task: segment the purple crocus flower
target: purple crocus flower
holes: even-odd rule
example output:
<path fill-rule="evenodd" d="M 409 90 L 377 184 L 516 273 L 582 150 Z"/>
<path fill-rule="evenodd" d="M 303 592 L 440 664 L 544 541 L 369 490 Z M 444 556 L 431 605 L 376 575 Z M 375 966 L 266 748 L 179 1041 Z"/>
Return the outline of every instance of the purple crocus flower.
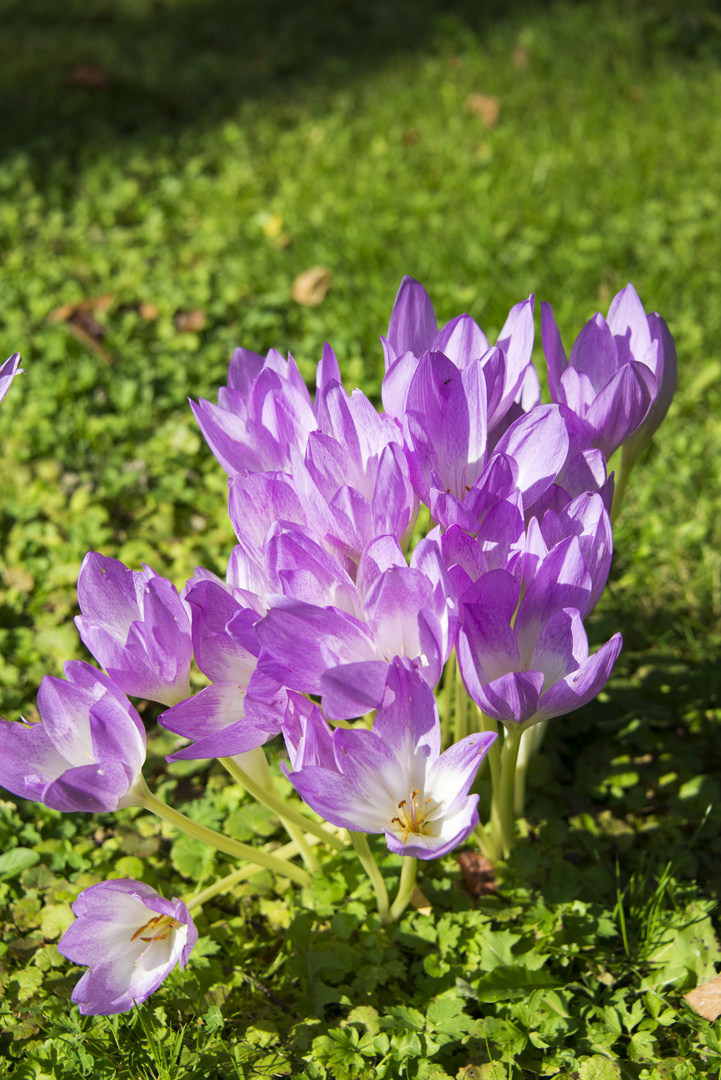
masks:
<path fill-rule="evenodd" d="M 159 987 L 177 963 L 185 966 L 199 935 L 185 903 L 177 899 L 167 900 L 146 884 L 128 879 L 118 879 L 98 883 L 83 891 L 71 907 L 76 919 L 58 943 L 58 952 L 74 963 L 90 967 L 74 988 L 71 999 L 84 1015 L 109 1015 L 126 1011 L 143 1002 Z"/>
<path fill-rule="evenodd" d="M 227 387 L 220 387 L 217 406 L 203 399 L 191 405 L 201 430 L 212 451 L 229 475 L 245 471 L 286 470 L 290 463 L 290 449 L 295 448 L 303 452 L 309 433 L 318 426 L 308 390 L 292 357 L 286 360 L 272 348 L 265 358 L 250 350 L 237 348 L 230 363 Z"/>
<path fill-rule="evenodd" d="M 19 367 L 21 360 L 19 353 L 15 353 L 10 358 L 0 365 L 0 401 L 1 403 L 8 391 L 13 378 L 24 370 Z"/>
<path fill-rule="evenodd" d="M 82 614 L 75 619 L 82 641 L 124 693 L 171 705 L 189 696 L 189 671 L 192 657 L 190 623 L 186 610 L 172 583 L 146 566 L 139 572 L 131 571 L 117 560 L 90 551 L 83 560 L 78 581 L 78 599 Z"/>
<path fill-rule="evenodd" d="M 550 304 L 542 304 L 542 333 L 552 399 L 572 409 L 587 427 L 592 445 L 602 450 L 608 460 L 618 447 L 637 431 L 649 415 L 646 442 L 667 411 L 675 386 L 675 350 L 666 324 L 657 314 L 647 315 L 633 287 L 630 283 L 614 297 L 606 320 L 599 312 L 584 327 L 575 342 L 568 361 Z"/>
<path fill-rule="evenodd" d="M 581 612 L 588 610 L 595 587 L 576 535 L 554 547 L 539 566 L 514 620 L 520 590 L 516 578 L 502 570 L 492 571 L 476 581 L 474 602 L 463 603 L 463 621 L 457 644 L 458 664 L 469 694 L 485 713 L 507 725 L 531 726 L 539 721 L 570 712 L 591 700 L 605 685 L 622 645 L 621 634 L 616 634 L 590 657 Z"/>
<path fill-rule="evenodd" d="M 211 685 L 159 715 L 159 724 L 192 741 L 192 745 L 173 754 L 168 760 L 210 758 L 243 753 L 262 745 L 279 732 L 285 708 L 285 692 L 278 681 L 257 670 L 260 647 L 254 628 L 259 617 L 257 611 L 240 603 L 233 587 L 208 577 L 197 580 L 187 594 L 187 601 L 193 613 L 192 624 L 193 650 L 197 666 L 212 681 Z"/>
<path fill-rule="evenodd" d="M 288 571 L 292 593 L 271 597 L 268 614 L 257 624 L 256 631 L 263 650 L 259 660 L 259 669 L 296 691 L 323 695 L 323 708 L 331 719 L 350 719 L 378 706 L 384 694 L 388 663 L 400 655 L 414 664 L 430 686 L 436 686 L 454 643 L 457 626 L 456 599 L 437 541 L 428 537 L 415 547 L 409 566 L 395 537 L 383 536 L 370 543 L 359 560 L 355 588 L 350 581 L 326 582 L 326 604 L 322 606 L 309 590 L 305 598 L 298 587 L 303 583 L 316 589 L 322 579 L 319 561 L 311 563 L 298 544 L 294 551 L 296 571 Z"/>
<path fill-rule="evenodd" d="M 145 755 L 145 731 L 140 718 L 125 696 L 106 675 L 82 661 L 72 661 L 65 664 L 65 679 L 47 676 L 42 681 L 38 695 L 38 706 L 43 723 L 31 724 L 0 721 L 0 784 L 18 796 L 42 802 L 55 810 L 103 812 L 137 804 L 133 789 L 140 777 Z"/>
<path fill-rule="evenodd" d="M 304 800 L 327 821 L 354 831 L 384 834 L 389 849 L 397 854 L 429 859 L 443 855 L 466 839 L 478 823 L 478 796 L 468 794 L 478 768 L 495 735 L 487 733 L 469 735 L 441 754 L 440 749 L 440 725 L 434 695 L 425 681 L 409 665 L 396 660 L 388 669 L 385 695 L 372 729 L 337 729 L 330 734 L 320 717 L 305 717 L 302 729 L 306 745 L 299 744 L 297 714 L 292 721 L 294 734 L 290 737 L 291 760 L 299 767 L 285 772 Z M 313 731 L 316 744 L 312 752 L 306 743 Z"/>
<path fill-rule="evenodd" d="M 365 547 L 376 535 L 391 534 L 401 541 L 409 539 L 418 509 L 418 501 L 411 483 L 399 428 L 391 417 L 380 413 L 359 389 L 349 395 L 339 382 L 330 382 L 316 401 L 320 428 L 309 436 L 303 460 L 297 452 L 292 453 L 293 483 L 305 509 L 309 527 L 317 537 L 357 560 Z"/>
<path fill-rule="evenodd" d="M 587 604 L 580 610 L 583 618 L 594 608 L 604 588 L 610 568 L 613 550 L 613 537 L 609 515 L 601 495 L 593 492 L 587 492 L 567 504 L 558 514 L 551 510 L 546 511 L 540 526 L 536 518 L 532 519 L 527 530 L 524 561 L 524 585 L 528 591 L 539 566 L 552 550 L 560 552 L 563 544 L 567 549 L 571 547 L 570 537 L 577 535 L 582 557 L 590 576 L 591 589 Z"/>

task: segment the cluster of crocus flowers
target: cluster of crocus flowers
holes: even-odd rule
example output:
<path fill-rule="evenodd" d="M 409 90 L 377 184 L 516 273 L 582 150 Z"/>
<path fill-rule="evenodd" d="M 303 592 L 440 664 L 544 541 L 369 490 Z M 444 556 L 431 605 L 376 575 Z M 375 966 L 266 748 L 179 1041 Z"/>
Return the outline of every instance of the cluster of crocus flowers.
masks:
<path fill-rule="evenodd" d="M 302 884 L 319 865 L 312 843 L 344 846 L 337 830 L 346 830 L 376 889 L 381 916 L 395 919 L 411 898 L 417 861 L 443 856 L 474 835 L 490 856 L 503 856 L 513 845 L 513 782 L 524 733 L 589 702 L 606 683 L 622 643 L 618 633 L 591 654 L 584 624 L 604 589 L 613 550 L 610 514 L 620 503 L 606 459 L 622 446 L 622 482 L 665 413 L 676 385 L 674 343 L 661 317 L 647 314 L 631 285 L 583 328 L 567 360 L 550 306 L 544 304 L 541 318 L 552 403 L 543 405 L 533 362 L 534 298 L 514 305 L 494 345 L 470 316 L 461 315 L 439 328 L 430 298 L 419 282 L 404 277 L 383 343 L 385 362 L 380 411 L 360 390 L 347 391 L 333 349 L 325 345 L 312 395 L 291 358 L 236 349 L 217 405 L 202 400 L 193 406 L 201 431 L 229 477 L 229 514 L 238 542 L 229 554 L 225 579 L 199 567 L 181 591 L 149 567 L 136 572 L 99 553 L 88 554 L 80 571 L 78 630 L 104 673 L 86 664 L 68 664 L 65 680 L 46 678 L 40 693 L 41 725 L 0 725 L 0 782 L 12 791 L 66 810 L 144 806 L 230 854 L 273 868 Z M 85 1012 L 119 1011 L 151 994 L 177 960 L 185 963 L 195 936 L 183 902 L 163 900 L 135 882 L 93 886 L 76 903 L 77 920 L 61 943 L 67 956 L 91 967 L 73 995 Z M 150 794 L 142 778 L 144 728 L 126 694 L 164 705 L 159 722 L 183 740 L 172 758 L 220 759 L 232 776 L 277 812 L 292 837 L 287 856 L 300 853 L 308 869 L 189 823 Z M 286 746 L 285 777 L 325 826 L 274 792 L 263 746 L 280 733 Z M 391 906 L 365 834 L 377 834 L 403 860 L 399 892 Z M 489 827 L 482 826 L 473 781 L 487 757 L 493 790 Z M 189 678 L 193 661 L 208 684 L 191 696 Z"/>

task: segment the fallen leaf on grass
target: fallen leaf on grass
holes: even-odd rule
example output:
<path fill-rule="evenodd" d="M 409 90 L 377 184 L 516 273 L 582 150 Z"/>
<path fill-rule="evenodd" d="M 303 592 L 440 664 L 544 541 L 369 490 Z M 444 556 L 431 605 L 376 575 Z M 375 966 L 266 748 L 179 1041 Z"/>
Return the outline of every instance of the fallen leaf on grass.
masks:
<path fill-rule="evenodd" d="M 97 91 L 105 89 L 109 85 L 110 79 L 106 70 L 99 66 L 90 64 L 80 64 L 71 70 L 65 77 L 65 84 L 70 87 Z"/>
<path fill-rule="evenodd" d="M 321 304 L 327 293 L 332 277 L 330 270 L 323 266 L 316 266 L 298 275 L 294 281 L 291 290 L 292 299 L 300 305 L 313 307 Z"/>
<path fill-rule="evenodd" d="M 51 312 L 48 316 L 48 322 L 55 323 L 69 320 L 73 316 L 78 313 L 86 313 L 93 312 L 102 315 L 110 306 L 114 299 L 114 294 L 106 293 L 97 297 L 87 298 L 77 302 L 62 305 Z"/>
<path fill-rule="evenodd" d="M 157 319 L 160 313 L 159 308 L 154 303 L 144 302 L 138 306 L 138 313 L 142 319 L 149 322 Z"/>
<path fill-rule="evenodd" d="M 88 298 L 75 303 L 62 305 L 49 314 L 48 323 L 64 322 L 75 338 L 85 345 L 105 362 L 110 364 L 114 363 L 115 359 L 101 344 L 105 334 L 105 327 L 95 319 L 94 314 L 101 314 L 109 308 L 114 298 L 113 294 L 104 294 L 95 298 Z"/>
<path fill-rule="evenodd" d="M 693 1009 L 703 1017 L 714 1022 L 721 1014 L 721 975 L 717 975 L 712 979 L 698 986 L 683 997 Z"/>
<path fill-rule="evenodd" d="M 493 865 L 489 859 L 479 853 L 466 851 L 459 856 L 458 861 L 467 887 L 473 896 L 479 897 L 495 893 L 498 889 L 494 874 Z"/>
<path fill-rule="evenodd" d="M 431 903 L 425 895 L 423 894 L 418 885 L 414 885 L 410 900 L 411 905 L 420 915 L 431 915 L 433 910 Z"/>
<path fill-rule="evenodd" d="M 496 96 L 477 93 L 472 93 L 468 98 L 466 102 L 466 108 L 471 112 L 478 116 L 485 127 L 489 128 L 494 127 L 497 122 L 500 110 L 500 99 Z"/>
<path fill-rule="evenodd" d="M 176 329 L 181 333 L 197 332 L 202 330 L 206 323 L 206 316 L 204 311 L 197 309 L 189 311 L 180 311 L 176 313 L 174 321 Z"/>
<path fill-rule="evenodd" d="M 529 51 L 525 46 L 517 46 L 512 50 L 511 57 L 513 66 L 518 70 L 523 70 L 527 68 L 530 56 Z"/>

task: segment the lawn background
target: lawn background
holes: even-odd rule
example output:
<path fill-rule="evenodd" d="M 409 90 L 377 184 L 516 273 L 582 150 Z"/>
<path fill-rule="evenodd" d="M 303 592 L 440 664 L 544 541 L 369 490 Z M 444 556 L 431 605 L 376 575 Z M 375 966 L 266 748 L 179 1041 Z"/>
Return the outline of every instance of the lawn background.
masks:
<path fill-rule="evenodd" d="M 721 833 L 718 810 L 720 746 L 721 530 L 721 3 L 457 3 L 399 2 L 232 3 L 228 0 L 87 0 L 56 4 L 0 0 L 0 84 L 4 114 L 0 144 L 0 330 L 6 354 L 19 350 L 26 368 L 0 409 L 0 702 L 5 718 L 34 717 L 38 681 L 83 652 L 72 622 L 78 566 L 89 548 L 152 567 L 181 585 L 198 563 L 222 572 L 233 537 L 225 511 L 225 477 L 198 435 L 186 397 L 214 397 L 234 346 L 291 351 L 309 379 L 327 339 L 339 355 L 345 382 L 379 398 L 380 345 L 400 277 L 407 272 L 425 283 L 441 321 L 468 310 L 493 341 L 511 305 L 532 293 L 551 302 L 568 348 L 585 321 L 630 280 L 648 309 L 664 314 L 677 341 L 680 386 L 669 416 L 635 472 L 616 534 L 613 575 L 589 629 L 596 645 L 620 628 L 625 649 L 603 700 L 554 726 L 532 783 L 527 843 L 501 876 L 501 900 L 473 901 L 451 856 L 429 870 L 423 884 L 443 913 L 441 939 L 414 913 L 391 935 L 374 925 L 372 900 L 349 862 L 332 863 L 315 896 L 291 899 L 262 877 L 203 914 L 204 954 L 135 1017 L 82 1022 L 66 1002 L 76 977 L 54 949 L 74 895 L 94 879 L 132 874 L 181 895 L 212 870 L 213 858 L 130 813 L 99 819 L 64 817 L 11 798 L 0 803 L 0 834 L 6 851 L 31 851 L 0 864 L 2 1067 L 12 1076 L 225 1076 L 412 1077 L 564 1075 L 654 1078 L 718 1075 L 721 1051 L 712 1026 L 693 1017 L 680 995 L 715 970 Z M 276 825 L 212 768 L 163 768 L 167 746 L 148 708 L 152 775 L 164 794 L 238 835 L 274 838 Z M 482 988 L 494 954 L 529 972 L 540 955 L 558 987 Z M 296 275 L 319 264 L 331 271 L 330 289 L 319 307 L 302 306 L 290 297 Z M 667 927 L 687 951 L 657 957 Z M 489 126 L 481 100 L 497 97 L 499 115 Z M 347 878 L 358 892 L 350 906 L 342 900 Z M 72 307 L 104 297 L 88 314 Z"/>

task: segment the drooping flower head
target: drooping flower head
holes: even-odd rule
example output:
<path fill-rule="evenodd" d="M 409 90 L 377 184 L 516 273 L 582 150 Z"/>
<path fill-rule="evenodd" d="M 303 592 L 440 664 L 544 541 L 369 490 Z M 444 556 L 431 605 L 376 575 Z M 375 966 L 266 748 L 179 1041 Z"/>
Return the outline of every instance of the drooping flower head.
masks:
<path fill-rule="evenodd" d="M 118 879 L 99 883 L 83 891 L 71 907 L 76 918 L 58 943 L 59 952 L 74 963 L 90 967 L 74 988 L 71 1000 L 78 1005 L 82 1015 L 109 1015 L 126 1011 L 143 1002 L 158 988 L 176 964 L 185 965 L 199 936 L 187 907 L 180 899 L 167 900 L 146 884 L 128 879 Z"/>
<path fill-rule="evenodd" d="M 125 696 L 106 675 L 82 661 L 70 661 L 64 667 L 65 679 L 47 676 L 42 681 L 38 695 L 38 706 L 43 723 L 30 724 L 0 720 L 0 785 L 19 796 L 38 801 L 60 811 L 103 812 L 137 804 L 133 792 L 145 758 L 145 731 L 140 718 Z"/>

